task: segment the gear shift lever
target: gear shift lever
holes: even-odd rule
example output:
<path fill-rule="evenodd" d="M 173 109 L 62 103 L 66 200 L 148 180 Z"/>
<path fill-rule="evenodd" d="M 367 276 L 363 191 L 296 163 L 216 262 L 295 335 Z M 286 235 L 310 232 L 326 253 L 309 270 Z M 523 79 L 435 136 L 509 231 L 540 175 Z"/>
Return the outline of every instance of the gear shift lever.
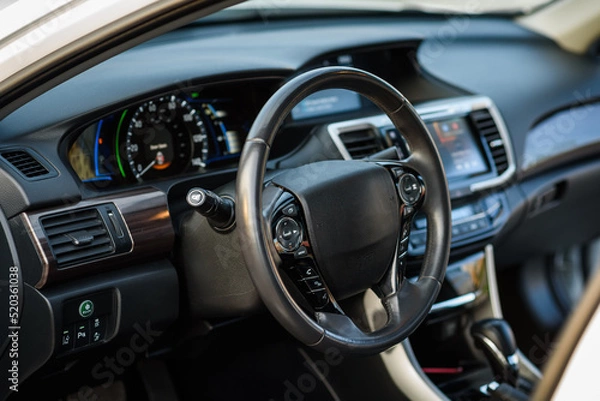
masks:
<path fill-rule="evenodd" d="M 486 319 L 473 324 L 471 328 L 471 334 L 476 346 L 482 350 L 486 356 L 491 366 L 494 373 L 500 381 L 516 387 L 517 383 L 519 368 L 519 361 L 516 354 L 517 348 L 516 342 L 511 327 L 505 320 L 497 319 Z"/>

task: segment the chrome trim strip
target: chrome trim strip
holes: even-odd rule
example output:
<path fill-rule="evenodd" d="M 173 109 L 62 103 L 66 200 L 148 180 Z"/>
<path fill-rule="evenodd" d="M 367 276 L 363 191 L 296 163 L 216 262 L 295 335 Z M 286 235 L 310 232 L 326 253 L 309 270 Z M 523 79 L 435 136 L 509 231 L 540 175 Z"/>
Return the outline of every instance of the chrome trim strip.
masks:
<path fill-rule="evenodd" d="M 492 245 L 487 245 L 485 248 L 486 271 L 488 284 L 488 289 L 491 308 L 492 314 L 494 318 L 503 319 L 502 311 L 500 301 L 497 280 L 496 275 L 496 271 L 494 255 L 494 250 Z"/>
<path fill-rule="evenodd" d="M 497 126 L 500 136 L 504 142 L 506 152 L 508 167 L 506 171 L 496 178 L 484 181 L 471 185 L 471 191 L 475 192 L 502 185 L 510 180 L 516 171 L 516 165 L 514 155 L 514 151 L 508 131 L 499 111 L 493 102 L 489 98 L 485 98 L 487 103 L 486 107 L 487 107 Z"/>
<path fill-rule="evenodd" d="M 495 269 L 494 250 L 492 244 L 485 246 L 486 264 L 486 268 L 488 284 L 489 298 L 492 313 L 492 317 L 502 319 L 503 317 L 500 301 Z M 542 374 L 540 370 L 518 349 L 517 352 L 522 368 L 520 374 L 535 382 L 541 380 Z"/>
<path fill-rule="evenodd" d="M 490 98 L 483 96 L 469 96 L 429 102 L 415 106 L 416 110 L 425 122 L 435 119 L 446 118 L 465 115 L 477 110 L 488 109 L 497 126 L 498 131 L 506 150 L 508 169 L 498 177 L 482 181 L 471 185 L 469 190 L 476 192 L 502 185 L 509 181 L 516 171 L 513 146 L 505 124 L 497 108 Z M 340 134 L 351 131 L 370 128 L 378 131 L 383 127 L 393 125 L 387 115 L 378 115 L 371 117 L 363 118 L 334 123 L 327 126 L 327 130 L 337 149 L 345 160 L 350 160 L 351 157 L 340 138 Z"/>
<path fill-rule="evenodd" d="M 35 234 L 35 231 L 27 214 L 24 213 L 19 216 L 32 242 L 37 254 L 41 264 L 42 272 L 39 281 L 35 284 L 35 288 L 39 289 L 45 286 L 48 278 L 49 272 L 49 262 L 45 252 L 39 239 Z"/>
<path fill-rule="evenodd" d="M 451 310 L 467 306 L 473 303 L 477 300 L 479 294 L 474 292 L 466 294 L 437 303 L 434 304 L 431 309 L 430 314 L 442 312 Z"/>

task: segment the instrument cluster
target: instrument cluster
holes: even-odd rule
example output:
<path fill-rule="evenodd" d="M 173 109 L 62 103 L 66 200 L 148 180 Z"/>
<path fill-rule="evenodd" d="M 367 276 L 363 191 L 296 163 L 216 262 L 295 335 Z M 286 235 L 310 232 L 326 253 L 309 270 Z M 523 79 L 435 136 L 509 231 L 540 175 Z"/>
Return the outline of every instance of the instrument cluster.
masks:
<path fill-rule="evenodd" d="M 201 173 L 214 168 L 233 165 L 237 162 L 255 114 L 253 106 L 243 107 L 238 98 L 204 96 L 201 90 L 197 91 L 172 93 L 154 98 L 111 113 L 85 126 L 77 132 L 69 146 L 67 157 L 73 169 L 82 182 L 98 188 L 102 188 L 147 182 L 188 173 Z"/>

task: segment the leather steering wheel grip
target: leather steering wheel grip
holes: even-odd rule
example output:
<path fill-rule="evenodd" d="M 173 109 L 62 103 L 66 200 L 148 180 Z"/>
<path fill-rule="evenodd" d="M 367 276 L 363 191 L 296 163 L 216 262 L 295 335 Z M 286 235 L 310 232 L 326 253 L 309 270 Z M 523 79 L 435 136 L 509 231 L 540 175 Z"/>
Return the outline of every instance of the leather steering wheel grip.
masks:
<path fill-rule="evenodd" d="M 443 166 L 437 149 L 424 124 L 412 106 L 401 93 L 381 79 L 365 71 L 347 67 L 323 67 L 300 74 L 281 87 L 267 102 L 255 120 L 243 149 L 236 184 L 236 214 L 237 228 L 240 232 L 242 251 L 251 277 L 264 303 L 277 320 L 300 341 L 323 351 L 333 347 L 343 352 L 371 354 L 380 352 L 400 342 L 413 332 L 426 317 L 440 290 L 450 252 L 450 201 Z M 404 282 L 398 293 L 382 300 L 389 320 L 385 327 L 372 333 L 364 333 L 354 327 L 347 316 L 318 312 L 315 317 L 309 316 L 296 302 L 288 291 L 278 268 L 279 262 L 263 213 L 263 190 L 266 165 L 272 143 L 280 127 L 293 108 L 305 97 L 320 90 L 334 88 L 346 89 L 357 92 L 376 104 L 388 117 L 405 138 L 411 151 L 411 156 L 405 161 L 422 176 L 426 184 L 426 195 L 421 209 L 426 212 L 428 227 L 427 244 L 419 279 L 416 283 Z"/>

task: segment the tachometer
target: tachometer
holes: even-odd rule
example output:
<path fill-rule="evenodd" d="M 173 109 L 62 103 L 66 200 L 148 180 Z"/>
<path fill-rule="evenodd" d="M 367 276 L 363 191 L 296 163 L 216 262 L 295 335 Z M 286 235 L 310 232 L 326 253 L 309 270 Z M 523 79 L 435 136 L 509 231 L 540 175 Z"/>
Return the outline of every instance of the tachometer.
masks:
<path fill-rule="evenodd" d="M 190 166 L 203 167 L 208 153 L 205 127 L 197 112 L 184 100 L 173 95 L 159 98 L 140 105 L 131 118 L 128 129 L 125 143 L 126 149 L 126 158 L 133 176 L 140 182 L 146 179 L 165 177 L 186 171 Z"/>

